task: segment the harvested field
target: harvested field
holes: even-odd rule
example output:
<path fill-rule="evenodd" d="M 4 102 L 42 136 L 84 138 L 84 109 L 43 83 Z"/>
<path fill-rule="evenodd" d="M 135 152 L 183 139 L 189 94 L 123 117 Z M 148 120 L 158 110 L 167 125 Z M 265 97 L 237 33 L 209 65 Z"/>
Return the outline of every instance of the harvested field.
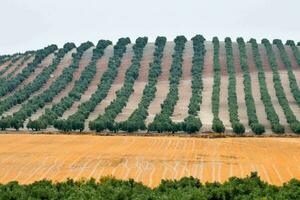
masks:
<path fill-rule="evenodd" d="M 217 139 L 197 138 L 169 137 L 112 136 L 74 135 L 59 135 L 1 134 L 0 139 L 0 182 L 5 183 L 12 180 L 17 180 L 23 183 L 28 183 L 45 178 L 57 181 L 64 180 L 68 177 L 78 179 L 82 177 L 86 178 L 93 177 L 98 178 L 102 176 L 111 175 L 121 179 L 133 178 L 137 181 L 141 181 L 145 184 L 153 187 L 157 185 L 162 178 L 167 179 L 179 178 L 185 176 L 193 176 L 199 178 L 203 181 L 224 181 L 231 176 L 243 177 L 256 170 L 263 180 L 273 184 L 279 185 L 293 178 L 300 178 L 299 164 L 300 142 L 299 138 L 221 138 Z"/>

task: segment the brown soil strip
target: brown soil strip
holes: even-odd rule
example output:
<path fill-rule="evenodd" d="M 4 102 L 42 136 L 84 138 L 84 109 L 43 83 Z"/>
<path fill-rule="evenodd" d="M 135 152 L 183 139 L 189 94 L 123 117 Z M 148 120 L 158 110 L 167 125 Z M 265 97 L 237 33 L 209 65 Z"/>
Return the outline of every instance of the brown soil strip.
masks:
<path fill-rule="evenodd" d="M 223 182 L 233 175 L 240 177 L 244 177 L 252 171 L 256 170 L 263 180 L 273 184 L 279 185 L 293 178 L 300 179 L 300 172 L 298 168 L 300 164 L 300 159 L 297 158 L 300 152 L 300 140 L 293 138 L 221 138 L 217 139 L 166 137 L 106 136 L 100 137 L 88 135 L 84 136 L 68 135 L 22 135 L 13 134 L 9 135 L 0 135 L 0 154 L 2 162 L 0 164 L 0 175 L 2 184 L 14 180 L 24 183 L 30 183 L 45 178 L 55 181 L 61 181 L 69 177 L 77 179 L 90 177 L 94 174 L 101 176 L 113 175 L 122 179 L 134 178 L 152 187 L 157 186 L 162 178 L 168 179 L 179 178 L 192 175 L 198 178 L 203 182 L 219 181 Z"/>
<path fill-rule="evenodd" d="M 138 105 L 141 100 L 143 95 L 143 91 L 147 83 L 148 79 L 149 65 L 153 60 L 153 55 L 155 48 L 155 44 L 153 43 L 148 43 L 145 48 L 143 53 L 143 57 L 141 61 L 141 65 L 139 71 L 139 76 L 133 87 L 134 91 L 129 98 L 128 101 L 127 105 L 123 108 L 121 113 L 117 116 L 115 120 L 118 122 L 124 121 L 128 119 L 128 118 L 138 106 Z"/>
<path fill-rule="evenodd" d="M 33 54 L 29 59 L 24 62 L 22 66 L 21 64 L 21 67 L 17 70 L 15 70 L 17 71 L 13 73 L 15 74 L 11 77 L 16 77 L 17 74 L 21 73 L 22 70 L 26 67 L 27 67 L 27 65 L 33 61 L 35 57 Z"/>
<path fill-rule="evenodd" d="M 76 112 L 77 112 L 79 105 L 84 102 L 90 99 L 92 95 L 97 89 L 97 87 L 101 80 L 101 78 L 104 72 L 107 70 L 109 58 L 113 55 L 113 46 L 111 45 L 105 49 L 104 54 L 97 62 L 97 70 L 95 75 L 93 79 L 89 85 L 86 91 L 82 95 L 80 100 L 75 102 L 70 109 L 65 112 L 62 117 L 63 119 L 67 119 L 68 117 Z"/>
<path fill-rule="evenodd" d="M 230 121 L 229 119 L 228 104 L 227 100 L 228 96 L 228 79 L 227 72 L 226 55 L 225 44 L 224 42 L 220 42 L 220 55 L 219 53 L 220 58 L 221 72 L 222 72 L 220 90 L 220 106 L 219 117 L 222 122 L 223 120 L 223 123 L 226 129 L 226 132 L 228 129 L 229 133 L 231 129 L 232 130 Z"/>
<path fill-rule="evenodd" d="M 191 71 L 192 67 L 192 59 L 194 54 L 193 47 L 193 42 L 191 41 L 187 41 L 185 45 L 185 48 L 183 56 L 183 65 L 182 63 L 183 73 L 178 88 L 179 98 L 175 106 L 173 114 L 171 118 L 173 122 L 182 122 L 188 115 L 188 107 L 192 93 L 191 83 L 192 75 Z"/>
<path fill-rule="evenodd" d="M 286 50 L 292 65 L 293 71 L 296 77 L 296 82 L 297 80 L 298 87 L 300 87 L 300 66 L 298 65 L 295 57 L 290 46 L 285 46 L 285 48 Z"/>
<path fill-rule="evenodd" d="M 164 50 L 164 54 L 162 58 L 162 64 L 161 62 L 162 69 L 162 73 L 159 78 L 158 81 L 156 88 L 157 89 L 154 100 L 150 103 L 150 105 L 148 109 L 148 115 L 146 121 L 145 119 L 146 124 L 148 124 L 152 122 L 156 114 L 158 114 L 161 110 L 161 105 L 165 99 L 167 95 L 169 88 L 169 83 L 168 79 L 169 75 L 169 71 L 171 67 L 172 60 L 172 56 L 174 52 L 174 48 L 175 44 L 174 42 L 167 42 L 165 47 Z"/>
<path fill-rule="evenodd" d="M 247 109 L 245 101 L 244 85 L 243 80 L 244 82 L 242 69 L 240 63 L 240 54 L 239 50 L 238 45 L 237 43 L 232 43 L 233 53 L 234 59 L 234 63 L 236 74 L 236 91 L 237 95 L 238 111 L 239 118 L 241 123 L 245 126 L 245 130 L 246 132 L 250 132 L 250 128 L 248 124 L 248 120 Z"/>
<path fill-rule="evenodd" d="M 213 75 L 214 73 L 213 68 L 213 59 L 214 51 L 212 42 L 205 42 L 206 53 L 205 56 L 204 63 L 204 67 L 202 76 L 203 84 L 202 99 L 202 103 L 200 106 L 199 117 L 203 125 L 204 126 L 200 129 L 203 131 L 211 131 L 212 124 L 213 118 L 212 108 L 212 104 L 211 97 L 212 99 L 213 82 L 214 80 Z"/>
<path fill-rule="evenodd" d="M 125 77 L 126 70 L 130 67 L 131 63 L 131 60 L 133 56 L 133 50 L 132 48 L 133 44 L 128 44 L 126 48 L 126 51 L 122 59 L 121 64 L 118 70 L 118 74 L 108 93 L 106 98 L 99 104 L 97 105 L 95 109 L 89 116 L 85 123 L 85 127 L 87 128 L 89 122 L 94 120 L 100 115 L 98 114 L 103 114 L 105 111 L 105 109 L 110 103 L 112 101 L 116 98 L 116 93 L 123 85 L 123 84 Z"/>
<path fill-rule="evenodd" d="M 12 72 L 17 68 L 17 66 L 21 64 L 25 57 L 26 56 L 20 56 L 14 64 L 8 69 L 6 69 L 8 70 L 4 72 L 6 73 L 3 73 L 0 77 L 5 77 Z M 25 67 L 28 65 L 25 63 L 22 65 Z"/>

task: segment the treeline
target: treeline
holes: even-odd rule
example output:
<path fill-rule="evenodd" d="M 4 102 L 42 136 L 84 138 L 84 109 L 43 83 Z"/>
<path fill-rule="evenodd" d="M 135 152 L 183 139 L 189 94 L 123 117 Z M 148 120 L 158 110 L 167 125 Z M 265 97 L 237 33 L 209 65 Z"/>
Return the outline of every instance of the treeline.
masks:
<path fill-rule="evenodd" d="M 238 38 L 237 41 L 239 49 L 240 55 L 240 64 L 242 69 L 243 75 L 244 90 L 246 107 L 247 108 L 248 124 L 253 132 L 256 134 L 261 134 L 265 132 L 265 129 L 263 125 L 259 123 L 256 112 L 256 109 L 254 100 L 252 92 L 251 79 L 249 71 L 248 61 L 245 43 L 243 39 L 244 38 Z"/>
<path fill-rule="evenodd" d="M 89 128 L 94 131 L 99 132 L 104 130 L 108 130 L 116 132 L 119 130 L 118 124 L 114 122 L 116 117 L 122 110 L 126 105 L 130 96 L 133 92 L 134 81 L 138 78 L 139 74 L 140 64 L 143 54 L 144 49 L 148 41 L 148 37 L 141 37 L 137 39 L 135 44 L 133 47 L 134 54 L 131 63 L 132 63 L 125 73 L 124 83 L 121 89 L 116 92 L 116 97 L 105 109 L 104 114 L 100 115 L 93 121 L 89 122 Z"/>
<path fill-rule="evenodd" d="M 113 42 L 105 40 L 100 40 L 93 51 L 92 59 L 88 65 L 84 69 L 80 75 L 79 79 L 75 81 L 75 83 L 72 89 L 67 96 L 62 98 L 59 103 L 53 105 L 51 109 L 47 109 L 43 115 L 36 120 L 32 121 L 30 120 L 27 125 L 27 128 L 38 131 L 38 130 L 45 129 L 50 125 L 54 124 L 55 120 L 62 116 L 65 111 L 71 108 L 74 102 L 80 100 L 83 93 L 88 87 L 95 75 L 97 70 L 97 66 L 96 65 L 98 60 L 103 56 L 105 48 Z M 85 128 L 77 126 L 76 128 L 81 131 Z"/>
<path fill-rule="evenodd" d="M 300 124 L 290 107 L 283 88 L 281 81 L 280 75 L 278 71 L 278 66 L 276 60 L 276 58 L 273 51 L 271 43 L 267 39 L 263 39 L 262 42 L 264 45 L 266 49 L 270 66 L 272 71 L 273 77 L 273 81 L 276 94 L 278 101 L 284 112 L 286 119 L 290 126 L 290 127 L 294 133 L 300 133 Z"/>
<path fill-rule="evenodd" d="M 219 117 L 220 99 L 220 95 L 221 75 L 221 67 L 219 57 L 220 50 L 220 46 L 219 39 L 216 37 L 214 37 L 213 40 L 213 50 L 214 48 L 213 63 L 214 79 L 213 86 L 211 102 L 212 100 L 212 106 L 213 120 L 212 129 L 214 132 L 221 133 L 225 131 L 225 127 L 223 123 L 220 119 Z"/>
<path fill-rule="evenodd" d="M 238 114 L 237 94 L 236 93 L 236 76 L 234 63 L 233 56 L 232 43 L 231 39 L 229 37 L 225 38 L 226 58 L 227 67 L 228 79 L 229 84 L 228 85 L 228 96 L 227 100 L 228 104 L 228 108 L 229 116 L 232 128 L 234 133 L 241 134 L 245 133 L 245 128 L 243 124 L 241 123 L 240 122 Z"/>
<path fill-rule="evenodd" d="M 84 52 L 88 49 L 94 45 L 90 42 L 86 42 L 77 47 L 77 52 L 72 54 L 73 60 L 70 66 L 64 69 L 61 75 L 51 84 L 49 88 L 42 93 L 32 98 L 24 104 L 22 105 L 21 109 L 14 113 L 13 112 L 13 116 L 9 116 L 5 117 L 0 120 L 0 125 L 2 129 L 11 128 L 18 130 L 24 126 L 24 121 L 39 109 L 43 108 L 47 102 L 51 102 L 56 95 L 66 87 L 68 83 L 72 81 L 73 77 L 73 73 L 77 70 L 79 66 L 79 62 Z"/>
<path fill-rule="evenodd" d="M 46 180 L 39 181 L 26 185 L 22 185 L 15 181 L 0 185 L 0 200 L 25 199 L 62 200 L 62 199 L 101 200 L 168 200 L 220 200 L 263 199 L 286 200 L 293 200 L 300 199 L 300 180 L 293 179 L 281 186 L 270 185 L 259 178 L 256 173 L 251 173 L 251 175 L 244 178 L 239 178 L 233 177 L 221 184 L 217 182 L 211 183 L 201 183 L 199 179 L 191 177 L 185 177 L 178 180 L 162 180 L 158 186 L 152 189 L 142 184 L 131 179 L 124 181 L 109 177 L 104 177 L 97 181 L 93 179 L 77 181 L 70 179 L 64 182 L 53 182 Z"/>

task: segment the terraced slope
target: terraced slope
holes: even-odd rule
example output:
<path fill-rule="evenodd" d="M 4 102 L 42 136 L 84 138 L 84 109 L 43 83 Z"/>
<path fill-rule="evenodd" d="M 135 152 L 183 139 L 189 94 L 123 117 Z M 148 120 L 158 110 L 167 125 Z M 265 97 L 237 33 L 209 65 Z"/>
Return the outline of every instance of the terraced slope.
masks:
<path fill-rule="evenodd" d="M 76 54 L 76 50 L 68 51 L 48 80 L 42 83 L 39 88 L 32 90 L 27 88 L 51 65 L 58 51 L 56 46 L 50 46 L 38 51 L 1 57 L 0 68 L 0 128 L 4 130 L 16 127 L 23 131 L 29 121 L 47 117 L 49 109 L 62 109 L 53 113 L 59 114 L 46 129 L 54 131 L 58 130 L 79 130 L 90 131 L 89 122 L 94 121 L 100 123 L 98 118 L 103 115 L 111 121 L 101 120 L 101 131 L 109 131 L 120 132 L 126 130 L 137 130 L 143 132 L 181 132 L 189 129 L 193 132 L 218 132 L 246 134 L 300 134 L 300 49 L 293 40 L 289 40 L 286 44 L 279 40 L 269 41 L 265 39 L 261 43 L 254 40 L 247 42 L 239 38 L 237 42 L 228 38 L 223 42 L 214 37 L 214 41 L 205 41 L 202 46 L 193 39 L 179 36 L 173 42 L 169 41 L 159 47 L 158 43 L 149 42 L 145 44 L 140 37 L 140 45 L 132 44 L 126 38 L 118 44 L 116 55 L 115 50 L 116 45 L 110 45 L 104 49 L 103 54 L 95 63 L 96 68 L 85 87 L 80 90 L 81 84 L 77 83 L 85 69 L 92 60 L 94 46 L 84 50 L 74 69 L 71 80 L 66 81 L 66 85 L 56 94 L 51 94 L 52 86 L 56 81 L 73 62 L 72 54 Z M 30 111 L 25 105 L 31 105 L 35 102 L 42 103 Z M 153 122 L 164 124 L 167 128 L 153 128 Z M 22 90 L 33 91 L 28 95 L 17 97 Z M 119 93 L 128 89 L 131 94 L 120 96 Z M 138 119 L 139 127 L 127 127 L 134 125 L 133 119 Z M 71 90 L 76 88 L 80 91 L 75 98 Z M 192 71 L 198 68 L 200 76 L 195 77 Z M 51 95 L 51 101 L 42 95 L 46 92 Z M 15 123 L 20 119 L 24 128 Z M 44 130 L 44 124 L 39 124 L 39 130 Z M 193 96 L 193 92 L 197 91 L 200 96 Z M 138 104 L 147 102 L 145 108 Z M 200 90 L 192 90 L 198 84 Z M 151 77 L 151 87 L 147 85 Z M 39 102 L 41 97 L 47 102 Z M 65 98 L 71 98 L 73 102 L 69 102 Z M 152 96 L 149 90 L 147 86 L 151 88 Z M 204 52 L 202 59 L 200 52 Z M 62 101 L 60 106 L 54 107 Z M 155 69 L 151 69 L 154 65 L 155 61 Z M 193 110 L 190 106 L 196 106 Z M 69 124 L 69 128 L 63 127 Z"/>

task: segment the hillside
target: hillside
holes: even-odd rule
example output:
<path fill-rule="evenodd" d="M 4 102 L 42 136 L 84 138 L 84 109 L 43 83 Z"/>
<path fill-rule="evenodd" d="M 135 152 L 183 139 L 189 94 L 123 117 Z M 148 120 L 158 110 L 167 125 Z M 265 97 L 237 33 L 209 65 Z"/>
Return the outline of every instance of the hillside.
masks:
<path fill-rule="evenodd" d="M 249 43 L 240 38 L 236 42 L 227 37 L 224 42 L 215 38 L 211 41 L 204 41 L 203 37 L 198 35 L 189 40 L 180 35 L 173 41 L 168 41 L 163 37 L 158 37 L 155 43 L 148 42 L 146 38 L 139 38 L 134 42 L 124 37 L 115 44 L 101 39 L 96 46 L 88 41 L 77 47 L 72 43 L 68 43 L 59 50 L 55 44 L 40 50 L 0 57 L 0 127 L 4 130 L 31 130 L 64 131 L 159 132 L 220 132 L 241 134 L 245 133 L 252 134 L 300 134 L 300 47 L 290 40 L 286 44 L 278 40 L 271 41 L 265 40 L 260 43 L 253 39 Z"/>

